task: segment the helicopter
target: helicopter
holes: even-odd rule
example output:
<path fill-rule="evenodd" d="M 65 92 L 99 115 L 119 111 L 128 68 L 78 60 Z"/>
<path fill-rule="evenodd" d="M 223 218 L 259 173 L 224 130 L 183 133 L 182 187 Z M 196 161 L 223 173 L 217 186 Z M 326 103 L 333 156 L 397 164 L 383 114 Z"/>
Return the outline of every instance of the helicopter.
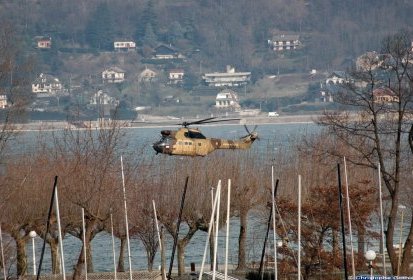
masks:
<path fill-rule="evenodd" d="M 218 149 L 249 149 L 254 141 L 259 137 L 255 130 L 257 126 L 250 132 L 246 125 L 244 126 L 248 134 L 242 137 L 238 140 L 231 140 L 215 138 L 208 138 L 203 135 L 199 129 L 195 128 L 189 128 L 190 125 L 238 120 L 240 119 L 222 119 L 218 120 L 214 117 L 191 122 L 184 122 L 180 124 L 176 124 L 183 126 L 177 130 L 161 130 L 161 139 L 151 145 L 158 155 L 158 153 L 170 155 L 189 156 L 199 156 L 203 157 Z"/>

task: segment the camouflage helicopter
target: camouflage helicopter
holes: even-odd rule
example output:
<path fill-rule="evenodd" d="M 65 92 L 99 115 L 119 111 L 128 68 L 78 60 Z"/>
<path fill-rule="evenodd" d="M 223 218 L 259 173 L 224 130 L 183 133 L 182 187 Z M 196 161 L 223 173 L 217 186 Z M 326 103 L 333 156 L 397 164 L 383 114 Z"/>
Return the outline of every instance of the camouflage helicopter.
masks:
<path fill-rule="evenodd" d="M 161 130 L 161 139 L 151 145 L 158 155 L 158 153 L 171 155 L 188 156 L 205 156 L 217 149 L 249 149 L 254 141 L 258 138 L 258 134 L 255 131 L 256 127 L 250 132 L 245 124 L 244 126 L 248 134 L 242 137 L 238 140 L 232 140 L 213 138 L 208 138 L 203 135 L 199 129 L 195 128 L 189 128 L 190 125 L 238 120 L 240 119 L 232 119 L 214 120 L 215 116 L 211 118 L 209 118 L 191 122 L 185 122 L 176 125 L 182 125 L 182 128 L 175 130 Z"/>

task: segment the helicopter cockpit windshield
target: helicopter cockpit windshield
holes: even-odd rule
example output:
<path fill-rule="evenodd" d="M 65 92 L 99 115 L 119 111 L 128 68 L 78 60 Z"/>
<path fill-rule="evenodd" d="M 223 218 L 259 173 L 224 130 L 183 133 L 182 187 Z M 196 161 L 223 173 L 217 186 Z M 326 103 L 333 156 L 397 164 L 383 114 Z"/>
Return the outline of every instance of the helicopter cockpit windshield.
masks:
<path fill-rule="evenodd" d="M 156 142 L 152 145 L 154 149 L 157 153 L 160 152 L 161 152 L 165 149 L 163 148 L 168 148 L 173 144 L 173 140 L 172 137 L 168 136 L 162 136 L 160 140 Z"/>
<path fill-rule="evenodd" d="M 160 140 L 156 143 L 166 145 L 170 145 L 172 144 L 172 140 L 174 140 L 169 136 L 162 136 Z"/>

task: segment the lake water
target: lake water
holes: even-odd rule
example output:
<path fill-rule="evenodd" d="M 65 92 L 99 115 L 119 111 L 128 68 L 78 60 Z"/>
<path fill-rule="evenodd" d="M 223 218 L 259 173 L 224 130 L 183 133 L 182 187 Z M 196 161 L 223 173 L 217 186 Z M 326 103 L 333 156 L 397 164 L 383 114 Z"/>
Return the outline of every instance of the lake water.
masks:
<path fill-rule="evenodd" d="M 303 135 L 311 134 L 318 130 L 314 123 L 290 124 L 264 124 L 257 127 L 257 131 L 261 140 L 253 144 L 251 150 L 259 153 L 270 147 L 274 149 L 289 147 L 297 139 Z M 113 271 L 112 237 L 107 233 L 100 233 L 92 240 L 92 252 L 95 272 Z M 259 261 L 263 243 L 266 225 L 266 219 L 251 215 L 249 219 L 249 229 L 247 233 L 247 260 Z M 161 129 L 174 129 L 174 127 L 159 127 L 155 128 L 127 128 L 125 132 L 133 149 L 139 146 L 148 146 L 143 150 L 155 154 L 150 145 L 159 138 Z M 235 139 L 247 134 L 242 125 L 218 125 L 214 126 L 200 126 L 204 135 L 208 137 Z M 193 261 L 199 269 L 201 263 L 207 237 L 207 233 L 198 231 L 192 239 L 185 252 L 185 260 L 187 267 Z M 81 249 L 81 241 L 67 234 L 63 241 L 66 272 L 71 272 L 76 262 Z M 132 269 L 137 270 L 147 269 L 146 253 L 139 239 L 131 239 L 131 251 Z M 235 265 L 237 264 L 239 223 L 238 219 L 231 219 L 229 263 Z M 29 150 L 33 147 L 30 142 L 37 137 L 35 132 L 28 132 L 19 140 L 19 144 L 23 146 L 23 150 Z M 225 233 L 221 231 L 219 237 L 219 262 L 223 264 Z M 46 251 L 43 264 L 43 274 L 51 271 L 50 253 Z M 173 242 L 170 236 L 166 234 L 166 245 L 167 265 L 168 267 Z M 37 236 L 35 240 L 36 258 L 38 263 L 40 254 L 43 241 Z M 32 272 L 32 243 L 28 242 L 27 247 L 29 272 Z M 115 239 L 116 257 L 116 264 L 119 254 L 119 240 Z M 160 265 L 159 251 L 156 255 L 154 269 Z M 128 268 L 127 248 L 125 254 L 125 268 Z M 181 225 L 181 235 L 185 234 L 185 225 Z M 254 126 L 249 126 L 250 131 Z M 162 158 L 165 155 L 157 155 Z M 177 258 L 175 256 L 175 268 Z"/>

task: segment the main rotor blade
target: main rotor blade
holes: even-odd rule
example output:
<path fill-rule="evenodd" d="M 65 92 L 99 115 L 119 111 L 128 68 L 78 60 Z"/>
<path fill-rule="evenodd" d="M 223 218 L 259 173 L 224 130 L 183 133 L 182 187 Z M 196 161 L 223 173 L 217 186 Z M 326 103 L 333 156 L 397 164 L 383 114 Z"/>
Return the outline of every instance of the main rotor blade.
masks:
<path fill-rule="evenodd" d="M 233 119 L 228 119 L 218 120 L 206 121 L 202 122 L 202 124 L 207 123 L 222 122 L 237 120 L 241 120 L 239 118 L 235 118 Z"/>
<path fill-rule="evenodd" d="M 181 125 L 185 127 L 186 127 L 193 124 L 200 124 L 206 121 L 211 120 L 216 118 L 217 117 L 212 117 L 210 118 L 202 119 L 197 121 L 189 122 L 184 121 L 183 123 L 175 124 L 177 125 Z"/>
<path fill-rule="evenodd" d="M 212 118 L 208 118 L 196 121 L 191 122 L 187 123 L 190 125 L 195 124 L 200 124 L 205 122 L 216 118 L 217 117 L 210 117 Z"/>

